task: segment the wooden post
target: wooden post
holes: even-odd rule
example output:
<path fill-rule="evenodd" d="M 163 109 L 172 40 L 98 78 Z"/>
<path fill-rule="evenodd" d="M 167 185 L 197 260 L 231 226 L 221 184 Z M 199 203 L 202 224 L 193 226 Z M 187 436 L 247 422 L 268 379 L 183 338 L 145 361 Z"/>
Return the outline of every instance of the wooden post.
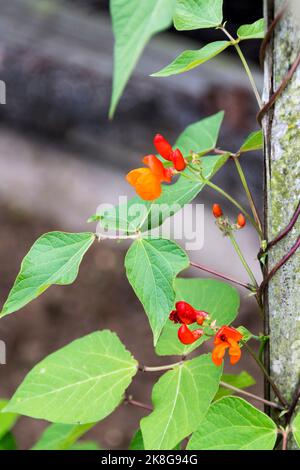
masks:
<path fill-rule="evenodd" d="M 272 240 L 290 222 L 300 197 L 300 66 L 298 68 L 286 89 L 276 102 L 274 107 L 263 120 L 265 139 L 265 228 L 268 241 Z M 285 398 L 290 402 L 299 384 L 300 372 L 300 250 L 298 250 L 276 274 L 269 284 L 266 294 L 267 306 L 266 330 L 270 333 L 269 364 L 270 374 Z M 265 62 L 265 78 L 264 101 L 268 101 L 270 97 L 279 86 L 300 52 L 300 5 L 294 2 L 275 28 L 273 38 L 268 47 Z M 300 218 L 292 231 L 269 252 L 267 264 L 269 271 L 291 248 L 300 232 Z M 285 0 L 264 0 L 265 16 L 269 25 L 285 4 Z M 293 449 L 294 444 L 290 438 L 288 446 Z"/>

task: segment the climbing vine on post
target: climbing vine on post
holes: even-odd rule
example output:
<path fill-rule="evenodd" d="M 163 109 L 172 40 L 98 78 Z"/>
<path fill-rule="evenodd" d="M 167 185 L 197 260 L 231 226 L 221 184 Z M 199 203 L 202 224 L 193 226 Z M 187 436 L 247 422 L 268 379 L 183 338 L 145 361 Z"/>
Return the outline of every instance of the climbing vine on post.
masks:
<path fill-rule="evenodd" d="M 253 122 L 253 132 L 237 149 L 223 149 L 217 138 L 225 115 L 222 111 L 188 126 L 173 145 L 158 132 L 152 142 L 145 143 L 145 155 L 140 164 L 126 175 L 127 182 L 136 190 L 136 195 L 127 205 L 100 212 L 90 218 L 90 222 L 98 222 L 97 230 L 81 233 L 52 232 L 41 236 L 25 256 L 15 282 L 1 311 L 1 317 L 15 313 L 52 286 L 70 284 L 76 279 L 83 256 L 96 240 L 104 244 L 106 239 L 131 241 L 124 262 L 127 278 L 144 309 L 153 335 L 153 346 L 158 356 L 178 355 L 178 360 L 161 366 L 141 364 L 126 348 L 115 333 L 107 330 L 98 331 L 78 339 L 46 357 L 29 372 L 9 402 L 3 403 L 1 417 L 10 429 L 18 414 L 52 422 L 33 449 L 49 448 L 70 449 L 79 437 L 121 405 L 139 406 L 145 413 L 129 449 L 165 450 L 182 449 L 188 439 L 187 450 L 230 449 L 269 450 L 277 446 L 285 448 L 292 433 L 299 444 L 299 416 L 296 412 L 299 398 L 295 391 L 297 371 L 287 372 L 287 383 L 283 383 L 276 367 L 287 369 L 288 365 L 271 358 L 271 370 L 261 357 L 266 344 L 270 339 L 271 353 L 284 347 L 284 356 L 290 358 L 299 351 L 298 343 L 284 342 L 282 330 L 287 310 L 275 290 L 283 279 L 292 290 L 299 276 L 295 269 L 294 279 L 285 276 L 291 269 L 284 261 L 279 275 L 269 269 L 281 251 L 272 251 L 275 242 L 271 241 L 285 225 L 299 196 L 299 188 L 289 197 L 293 182 L 286 178 L 284 193 L 286 197 L 274 201 L 271 183 L 282 186 L 281 182 L 290 169 L 292 155 L 289 146 L 297 136 L 295 106 L 291 110 L 283 95 L 274 120 L 265 125 L 267 155 L 272 166 L 273 137 L 277 138 L 276 118 L 284 120 L 283 110 L 290 109 L 282 136 L 283 166 L 274 159 L 275 180 L 268 179 L 268 213 L 266 233 L 242 166 L 248 154 L 263 147 L 262 131 Z M 265 23 L 263 19 L 239 27 L 234 36 L 226 29 L 227 18 L 223 18 L 223 0 L 111 0 L 111 10 L 115 40 L 114 80 L 110 113 L 112 117 L 127 81 L 145 45 L 152 35 L 168 27 L 173 22 L 178 31 L 205 28 L 218 30 L 221 38 L 197 50 L 183 51 L 160 71 L 152 71 L 158 87 L 162 77 L 184 73 L 201 65 L 229 48 L 235 50 L 252 88 L 260 117 L 267 111 L 243 52 L 243 41 L 265 38 Z M 183 249 L 171 240 L 153 235 L 153 230 L 195 198 L 206 185 L 230 202 L 236 210 L 236 218 L 231 221 L 220 205 L 212 201 L 211 217 L 215 219 L 217 229 L 233 247 L 244 270 L 244 279 L 238 279 L 194 262 Z M 271 336 L 257 331 L 249 331 L 239 323 L 240 297 L 235 285 L 256 298 L 260 315 L 270 313 Z M 247 208 L 213 182 L 213 176 L 232 159 L 248 201 Z M 236 232 L 246 230 L 250 225 L 255 230 L 260 262 L 264 272 L 264 282 L 259 283 L 236 239 Z M 272 391 L 272 397 L 255 395 L 245 389 L 254 383 L 246 370 L 237 376 L 233 369 L 243 355 L 248 355 L 257 365 Z M 160 372 L 161 376 L 153 386 L 152 404 L 139 402 L 126 391 L 136 374 Z M 250 403 L 248 399 L 272 409 L 271 417 Z M 199 272 L 198 278 L 181 277 L 182 272 L 191 268 Z M 284 252 L 293 240 L 292 232 L 280 247 Z M 223 374 L 224 361 L 229 361 L 232 374 Z M 201 272 L 210 272 L 216 279 L 200 278 Z M 210 353 L 203 354 L 203 343 L 209 343 Z M 296 262 L 296 248 L 287 255 Z M 252 347 L 258 342 L 261 354 L 257 355 Z M 280 295 L 285 296 L 287 287 L 280 285 Z M 275 72 L 276 81 L 280 81 L 282 69 Z"/>

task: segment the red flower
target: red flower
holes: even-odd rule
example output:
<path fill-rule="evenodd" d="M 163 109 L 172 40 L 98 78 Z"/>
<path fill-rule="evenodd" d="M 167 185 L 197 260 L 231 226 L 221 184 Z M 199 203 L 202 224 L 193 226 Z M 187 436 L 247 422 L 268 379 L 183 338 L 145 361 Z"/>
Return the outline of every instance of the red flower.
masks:
<path fill-rule="evenodd" d="M 159 197 L 162 191 L 161 187 L 161 183 L 164 182 L 170 183 L 172 178 L 172 170 L 165 168 L 160 160 L 154 155 L 149 155 L 144 157 L 143 161 L 149 168 L 140 168 L 133 170 L 127 174 L 126 178 L 129 183 L 134 187 L 137 193 L 142 199 L 147 200 L 153 200 Z"/>
<path fill-rule="evenodd" d="M 243 228 L 246 224 L 246 220 L 243 214 L 240 213 L 237 218 L 237 224 L 239 228 Z"/>
<path fill-rule="evenodd" d="M 212 208 L 212 211 L 215 218 L 218 218 L 222 216 L 223 214 L 222 208 L 221 208 L 219 204 L 214 204 Z"/>
<path fill-rule="evenodd" d="M 206 312 L 194 309 L 191 305 L 183 301 L 178 301 L 175 306 L 176 310 L 172 311 L 169 316 L 169 319 L 175 323 L 180 323 L 188 325 L 188 324 L 192 324 L 196 322 L 201 326 L 208 315 Z"/>
<path fill-rule="evenodd" d="M 230 362 L 232 365 L 236 364 L 239 360 L 241 356 L 241 352 L 240 347 L 238 343 L 242 339 L 243 335 L 237 330 L 231 327 L 226 326 L 222 326 L 219 330 L 215 336 L 214 343 L 215 347 L 212 353 L 212 359 L 215 365 L 219 366 L 221 365 L 227 348 L 229 349 Z"/>
<path fill-rule="evenodd" d="M 179 328 L 178 333 L 178 337 L 181 343 L 185 344 L 186 345 L 191 344 L 198 340 L 204 333 L 205 332 L 201 329 L 197 329 L 193 331 L 192 331 L 184 324 Z"/>
<path fill-rule="evenodd" d="M 172 147 L 168 141 L 160 134 L 156 134 L 153 141 L 158 153 L 165 159 L 169 161 L 172 161 L 172 155 L 173 151 Z"/>
<path fill-rule="evenodd" d="M 178 171 L 183 171 L 186 167 L 187 164 L 180 150 L 178 149 L 177 148 L 174 152 L 172 148 L 172 147 L 168 141 L 160 134 L 157 134 L 154 138 L 154 144 L 159 154 L 165 159 L 169 161 L 172 161 L 173 163 L 174 168 Z"/>
<path fill-rule="evenodd" d="M 127 174 L 126 178 L 129 183 L 134 186 L 137 193 L 143 200 L 153 200 L 158 198 L 162 193 L 161 183 L 164 182 L 170 183 L 175 169 L 175 170 L 180 171 L 184 170 L 186 166 L 186 162 L 182 154 L 179 149 L 173 151 L 172 147 L 166 139 L 162 135 L 158 134 L 154 137 L 154 145 L 161 156 L 166 160 L 173 162 L 174 169 L 171 168 L 165 168 L 162 162 L 154 155 L 149 155 L 144 157 L 143 161 L 149 168 L 138 168 L 133 170 Z"/>
<path fill-rule="evenodd" d="M 172 159 L 174 167 L 177 171 L 183 171 L 186 167 L 186 162 L 180 150 L 178 149 L 176 149 L 172 154 Z"/>

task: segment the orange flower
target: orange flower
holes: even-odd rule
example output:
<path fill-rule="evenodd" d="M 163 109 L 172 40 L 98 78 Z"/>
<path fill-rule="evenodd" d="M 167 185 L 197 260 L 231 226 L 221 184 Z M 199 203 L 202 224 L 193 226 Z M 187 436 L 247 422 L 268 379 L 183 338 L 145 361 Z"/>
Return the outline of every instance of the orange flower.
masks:
<path fill-rule="evenodd" d="M 231 327 L 226 326 L 222 326 L 217 333 L 215 337 L 214 342 L 215 347 L 212 354 L 212 359 L 215 365 L 220 366 L 222 363 L 225 353 L 226 349 L 229 348 L 230 363 L 233 365 L 237 363 L 241 356 L 241 352 L 240 347 L 238 343 L 242 339 L 243 335 L 237 330 Z"/>
<path fill-rule="evenodd" d="M 153 200 L 159 197 L 162 191 L 161 187 L 161 183 L 164 182 L 170 183 L 172 178 L 172 170 L 164 167 L 161 161 L 154 155 L 149 155 L 144 157 L 143 161 L 149 168 L 139 168 L 131 171 L 127 174 L 126 178 L 129 183 L 134 187 L 137 193 L 142 199 L 147 200 Z"/>

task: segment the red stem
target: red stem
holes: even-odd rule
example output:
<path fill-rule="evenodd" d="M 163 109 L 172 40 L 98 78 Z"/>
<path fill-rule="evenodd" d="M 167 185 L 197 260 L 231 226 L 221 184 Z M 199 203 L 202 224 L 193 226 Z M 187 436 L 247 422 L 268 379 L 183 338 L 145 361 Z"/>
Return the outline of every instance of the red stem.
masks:
<path fill-rule="evenodd" d="M 237 280 L 231 277 L 224 274 L 218 272 L 202 265 L 193 262 L 189 262 L 191 266 L 201 270 L 209 273 L 215 276 L 223 279 L 243 287 L 247 289 L 252 291 L 253 290 L 251 286 L 250 285 Z"/>

